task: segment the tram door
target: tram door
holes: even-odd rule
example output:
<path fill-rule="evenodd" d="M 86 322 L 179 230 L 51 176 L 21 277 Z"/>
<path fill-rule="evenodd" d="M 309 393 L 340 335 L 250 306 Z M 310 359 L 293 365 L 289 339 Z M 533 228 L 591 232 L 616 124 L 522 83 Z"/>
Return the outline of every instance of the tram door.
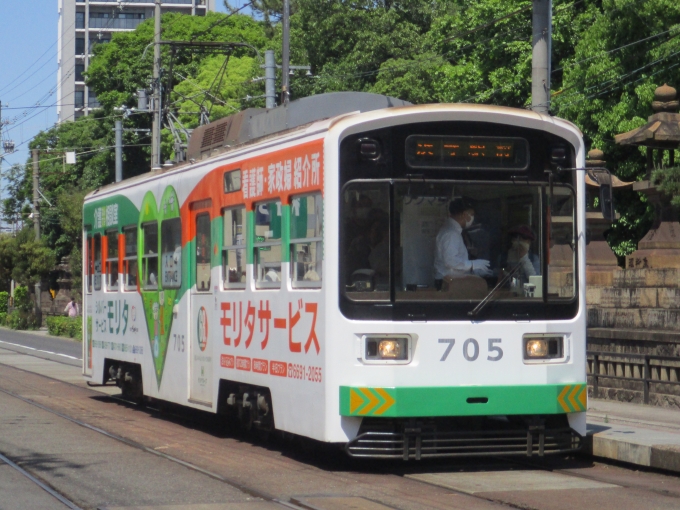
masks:
<path fill-rule="evenodd" d="M 87 376 L 91 376 L 93 372 L 92 367 L 92 347 L 93 343 L 92 334 L 92 318 L 94 310 L 94 300 L 92 296 L 94 253 L 93 247 L 94 243 L 94 237 L 85 231 L 83 238 L 83 258 L 86 269 L 85 273 L 86 277 L 84 288 L 81 313 L 83 318 L 83 374 Z"/>
<path fill-rule="evenodd" d="M 189 331 L 190 378 L 189 387 L 189 401 L 211 407 L 213 398 L 213 376 L 212 372 L 213 360 L 213 348 L 209 323 L 209 313 L 214 304 L 211 276 L 211 265 L 213 240 L 211 234 L 211 219 L 210 215 L 211 201 L 207 199 L 190 205 L 192 228 L 194 234 L 194 242 L 191 251 L 190 270 L 192 281 L 190 296 Z"/>

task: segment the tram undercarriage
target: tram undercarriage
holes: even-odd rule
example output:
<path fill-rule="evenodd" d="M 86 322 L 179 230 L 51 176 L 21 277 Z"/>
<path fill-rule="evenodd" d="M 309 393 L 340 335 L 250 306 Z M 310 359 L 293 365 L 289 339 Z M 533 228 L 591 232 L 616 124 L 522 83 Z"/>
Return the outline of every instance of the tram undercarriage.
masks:
<path fill-rule="evenodd" d="M 465 457 L 499 455 L 524 455 L 528 456 L 566 453 L 578 450 L 583 446 L 583 437 L 569 427 L 566 415 L 547 416 L 475 417 L 388 419 L 384 418 L 364 418 L 357 437 L 345 445 L 345 450 L 351 457 L 372 458 L 402 458 L 406 460 L 439 457 Z"/>

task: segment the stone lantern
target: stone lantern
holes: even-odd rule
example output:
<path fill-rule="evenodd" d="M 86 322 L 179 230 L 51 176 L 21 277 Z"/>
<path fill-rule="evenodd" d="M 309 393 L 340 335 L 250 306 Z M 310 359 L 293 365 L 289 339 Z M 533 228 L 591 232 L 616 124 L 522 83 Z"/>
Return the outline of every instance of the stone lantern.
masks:
<path fill-rule="evenodd" d="M 585 179 L 587 189 L 586 219 L 588 242 L 586 248 L 586 283 L 590 286 L 612 286 L 614 278 L 614 272 L 619 270 L 617 257 L 607 242 L 604 233 L 611 225 L 610 221 L 603 216 L 600 208 L 594 205 L 594 199 L 598 194 L 600 185 L 586 174 Z M 598 149 L 589 150 L 586 168 L 605 168 L 604 153 Z M 624 189 L 631 188 L 634 183 L 624 182 L 611 174 L 611 184 L 613 189 Z"/>
<path fill-rule="evenodd" d="M 680 268 L 680 225 L 677 214 L 670 202 L 670 198 L 661 193 L 652 182 L 651 175 L 654 169 L 662 168 L 664 155 L 667 150 L 669 157 L 669 166 L 675 166 L 675 151 L 680 145 L 680 115 L 678 111 L 679 103 L 676 99 L 676 89 L 665 84 L 655 90 L 655 95 L 652 107 L 655 113 L 649 117 L 646 124 L 634 130 L 615 136 L 615 142 L 620 145 L 646 147 L 647 159 L 645 180 L 633 183 L 633 190 L 643 193 L 654 207 L 655 220 L 651 230 L 638 242 L 638 250 L 626 257 L 626 269 L 659 268 Z"/>

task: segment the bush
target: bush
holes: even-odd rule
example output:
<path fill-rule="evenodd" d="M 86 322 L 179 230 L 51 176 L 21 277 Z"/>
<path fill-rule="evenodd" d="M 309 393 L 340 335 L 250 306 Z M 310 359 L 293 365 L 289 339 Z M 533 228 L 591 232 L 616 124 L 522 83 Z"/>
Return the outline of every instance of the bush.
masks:
<path fill-rule="evenodd" d="M 4 292 L 0 292 L 0 314 L 5 313 L 5 316 L 8 311 L 9 298 L 9 294 L 10 293 L 2 291 Z M 0 323 L 2 323 L 1 320 Z"/>
<path fill-rule="evenodd" d="M 671 198 L 671 204 L 676 207 L 680 207 L 680 166 L 673 167 L 665 168 L 655 170 L 652 174 L 652 181 L 657 185 L 658 189 Z"/>
<path fill-rule="evenodd" d="M 0 312 L 0 326 L 5 326 L 7 322 L 7 312 Z"/>
<path fill-rule="evenodd" d="M 7 326 L 13 329 L 21 330 L 38 329 L 38 322 L 36 317 L 33 313 L 16 310 L 7 315 L 6 322 Z"/>
<path fill-rule="evenodd" d="M 82 341 L 82 317 L 77 317 L 73 318 L 60 316 L 49 316 L 46 320 L 49 335 L 74 338 Z"/>
<path fill-rule="evenodd" d="M 15 288 L 14 295 L 14 306 L 18 311 L 28 313 L 32 312 L 35 306 L 32 300 L 27 287 L 23 286 L 19 286 Z"/>

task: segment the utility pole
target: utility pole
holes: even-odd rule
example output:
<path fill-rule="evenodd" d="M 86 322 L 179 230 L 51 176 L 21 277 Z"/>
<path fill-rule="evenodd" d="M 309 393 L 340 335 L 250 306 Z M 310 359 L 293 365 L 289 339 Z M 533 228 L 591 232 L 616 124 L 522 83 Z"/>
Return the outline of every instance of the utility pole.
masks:
<path fill-rule="evenodd" d="M 290 35 L 290 4 L 289 0 L 284 0 L 283 5 L 283 27 L 282 34 L 283 38 L 282 55 L 282 87 L 281 104 L 285 106 L 289 104 L 289 75 L 290 53 L 289 43 Z"/>
<path fill-rule="evenodd" d="M 122 135 L 123 129 L 121 120 L 116 120 L 115 125 L 115 182 L 119 182 L 122 181 L 122 147 L 123 149 Z"/>
<path fill-rule="evenodd" d="M 35 234 L 35 240 L 40 241 L 40 217 L 38 205 L 39 203 L 39 149 L 32 149 L 33 165 L 33 218 Z M 41 283 L 39 280 L 35 285 L 34 289 L 35 295 L 35 312 L 39 325 L 42 326 L 41 299 Z"/>
<path fill-rule="evenodd" d="M 551 47 L 552 33 L 552 0 L 533 0 L 532 33 L 532 110 L 539 113 L 549 114 L 550 106 Z"/>
<path fill-rule="evenodd" d="M 273 50 L 265 50 L 265 62 L 264 66 L 265 70 L 265 88 L 266 108 L 268 109 L 276 107 L 276 67 L 275 54 Z"/>
<path fill-rule="evenodd" d="M 33 219 L 35 235 L 35 240 L 40 241 L 40 216 L 38 208 L 39 202 L 39 149 L 32 149 L 33 165 L 33 204 L 32 202 L 33 210 Z"/>
<path fill-rule="evenodd" d="M 154 51 L 153 74 L 153 113 L 152 136 L 152 147 L 151 170 L 161 170 L 160 138 L 161 130 L 161 94 L 160 71 L 161 47 L 160 43 L 161 39 L 161 0 L 155 0 L 154 27 Z"/>

